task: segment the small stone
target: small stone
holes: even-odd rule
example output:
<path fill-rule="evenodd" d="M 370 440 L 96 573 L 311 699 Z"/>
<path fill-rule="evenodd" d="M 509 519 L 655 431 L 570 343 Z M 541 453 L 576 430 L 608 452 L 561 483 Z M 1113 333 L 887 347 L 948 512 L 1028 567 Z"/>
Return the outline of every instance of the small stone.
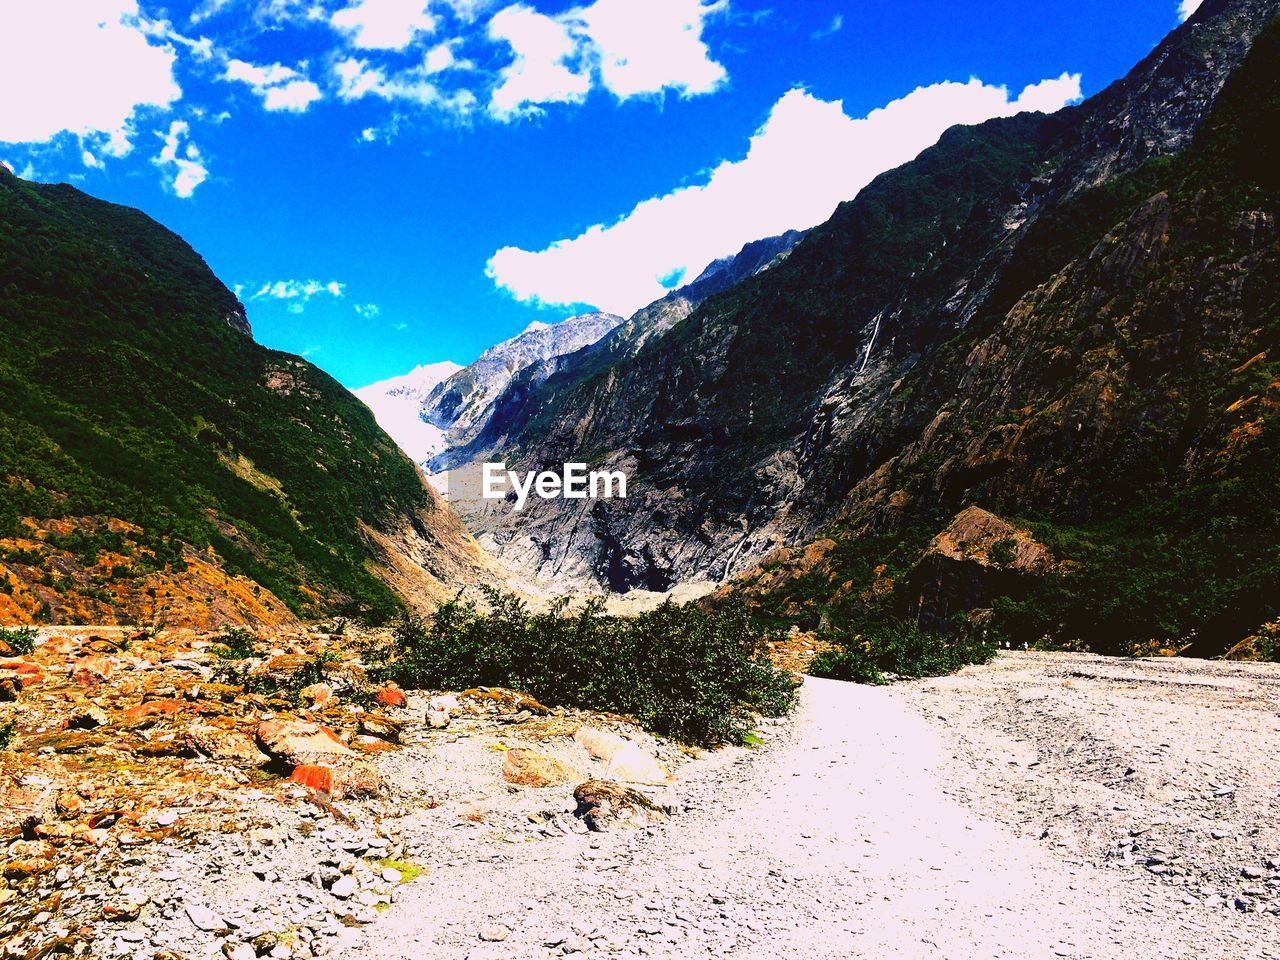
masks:
<path fill-rule="evenodd" d="M 157 824 L 162 827 L 167 827 L 172 825 L 179 819 L 179 815 L 170 809 L 159 814 L 156 819 Z"/>
<path fill-rule="evenodd" d="M 340 899 L 349 899 L 357 890 L 358 884 L 355 878 L 350 875 L 344 875 L 336 881 L 330 889 L 330 892 L 336 897 Z"/>
<path fill-rule="evenodd" d="M 503 924 L 488 924 L 479 931 L 479 937 L 482 941 L 491 942 L 500 942 L 504 941 L 509 937 L 511 930 Z"/>
<path fill-rule="evenodd" d="M 389 867 L 382 870 L 380 875 L 383 880 L 389 883 L 398 884 L 402 882 L 402 874 L 399 870 Z"/>
<path fill-rule="evenodd" d="M 235 943 L 228 941 L 223 944 L 222 949 L 225 957 L 229 960 L 256 960 L 257 955 L 254 949 L 250 944 L 244 943 Z"/>
<path fill-rule="evenodd" d="M 218 931 L 227 929 L 225 921 L 208 908 L 197 904 L 186 904 L 185 910 L 190 920 L 198 929 L 206 931 Z"/>

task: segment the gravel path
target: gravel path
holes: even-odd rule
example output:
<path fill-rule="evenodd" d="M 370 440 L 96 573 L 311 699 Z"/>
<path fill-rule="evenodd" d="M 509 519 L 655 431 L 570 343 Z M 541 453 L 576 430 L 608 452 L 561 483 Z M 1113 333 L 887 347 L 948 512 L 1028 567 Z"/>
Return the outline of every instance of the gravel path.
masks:
<path fill-rule="evenodd" d="M 564 837 L 562 841 L 517 845 L 490 858 L 441 867 L 407 888 L 385 917 L 343 956 L 378 958 L 509 958 L 634 956 L 778 958 L 787 956 L 948 958 L 1049 957 L 1244 958 L 1276 952 L 1276 917 L 1226 911 L 1171 893 L 1155 878 L 1087 863 L 1015 828 L 975 813 L 974 779 L 957 784 L 973 766 L 960 760 L 944 730 L 913 704 L 911 692 L 809 679 L 804 686 L 800 713 L 766 747 L 710 765 L 706 775 L 688 786 L 687 810 L 665 824 L 644 831 Z"/>

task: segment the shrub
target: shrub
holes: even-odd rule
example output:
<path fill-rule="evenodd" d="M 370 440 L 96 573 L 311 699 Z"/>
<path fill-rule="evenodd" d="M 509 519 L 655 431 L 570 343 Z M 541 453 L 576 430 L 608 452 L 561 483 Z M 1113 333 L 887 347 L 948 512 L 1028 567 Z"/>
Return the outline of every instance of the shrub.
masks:
<path fill-rule="evenodd" d="M 984 639 L 978 638 L 962 627 L 951 635 L 923 630 L 910 620 L 891 619 L 870 627 L 860 634 L 836 639 L 839 649 L 819 654 L 811 664 L 810 673 L 816 676 L 862 683 L 886 683 L 886 674 L 912 678 L 939 676 L 953 672 L 968 664 L 985 663 L 994 656 L 995 646 Z"/>
<path fill-rule="evenodd" d="M 1008 566 L 1013 563 L 1016 557 L 1016 541 L 1011 538 L 1003 538 L 991 546 L 989 553 L 989 557 L 992 562 L 1001 567 Z"/>
<path fill-rule="evenodd" d="M 37 635 L 37 631 L 31 627 L 9 628 L 0 627 L 0 641 L 7 645 L 15 654 L 24 655 L 32 653 Z"/>
<path fill-rule="evenodd" d="M 241 660 L 253 657 L 255 653 L 256 637 L 246 629 L 238 627 L 226 628 L 216 641 L 220 648 L 217 652 L 219 657 L 226 660 Z"/>
<path fill-rule="evenodd" d="M 10 746 L 16 735 L 16 724 L 13 720 L 0 723 L 0 750 L 7 750 Z"/>
<path fill-rule="evenodd" d="M 750 729 L 752 711 L 778 716 L 793 706 L 795 680 L 769 663 L 764 636 L 739 604 L 709 613 L 668 602 L 656 610 L 630 618 L 603 615 L 603 604 L 595 600 L 581 612 L 567 616 L 563 602 L 544 613 L 531 614 L 516 596 L 487 590 L 487 610 L 458 599 L 441 606 L 429 623 L 409 616 L 397 624 L 395 658 L 374 672 L 409 688 L 461 689 L 478 685 L 512 687 L 554 704 L 632 715 L 648 729 L 692 743 L 742 742 Z"/>

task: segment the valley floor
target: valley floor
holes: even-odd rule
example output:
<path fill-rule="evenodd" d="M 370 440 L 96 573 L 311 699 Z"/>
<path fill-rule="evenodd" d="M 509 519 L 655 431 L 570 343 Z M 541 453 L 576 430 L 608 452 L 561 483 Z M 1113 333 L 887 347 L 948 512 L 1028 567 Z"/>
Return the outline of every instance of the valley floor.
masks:
<path fill-rule="evenodd" d="M 1007 654 L 954 677 L 877 689 L 808 679 L 797 719 L 760 750 L 725 755 L 685 786 L 687 811 L 648 831 L 567 836 L 556 842 L 511 847 L 495 862 L 470 860 L 434 871 L 411 885 L 350 955 L 365 958 L 673 957 L 1086 957 L 1235 958 L 1280 956 L 1280 836 L 1277 827 L 1280 668 L 1182 661 L 1121 661 L 1074 655 Z"/>

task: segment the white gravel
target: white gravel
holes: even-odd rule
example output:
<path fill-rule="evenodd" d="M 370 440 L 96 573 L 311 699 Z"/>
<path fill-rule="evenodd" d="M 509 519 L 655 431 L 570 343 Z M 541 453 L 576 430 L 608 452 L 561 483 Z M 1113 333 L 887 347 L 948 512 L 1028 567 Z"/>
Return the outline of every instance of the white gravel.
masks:
<path fill-rule="evenodd" d="M 1250 881 L 1261 896 L 1243 911 L 1129 859 L 1104 857 L 1097 842 L 1069 844 L 1037 830 L 1028 806 L 1046 804 L 1070 777 L 1091 777 L 1090 767 L 1063 765 L 1037 789 L 1026 787 L 1027 767 L 982 754 L 1007 733 L 1001 723 L 1028 684 L 1040 683 L 1039 710 L 1017 719 L 1023 751 L 1061 739 L 1060 752 L 1108 747 L 1057 724 L 1071 711 L 1055 707 L 1058 691 L 1075 689 L 1050 673 L 1066 661 L 1021 662 L 1030 673 L 1002 685 L 989 679 L 1018 658 L 1005 658 L 947 681 L 874 689 L 818 680 L 806 681 L 796 722 L 775 728 L 773 742 L 752 752 L 728 751 L 704 765 L 704 775 L 684 787 L 689 810 L 648 831 L 585 836 L 511 845 L 489 857 L 452 861 L 405 888 L 381 921 L 365 930 L 344 956 L 376 958 L 509 958 L 630 956 L 779 958 L 791 956 L 944 958 L 1053 957 L 1235 958 L 1280 956 L 1280 918 L 1263 910 L 1276 886 L 1266 866 Z M 1072 793 L 1077 808 L 1112 806 L 1109 786 L 1088 783 Z M 1237 832 L 1250 829 L 1219 803 L 1214 820 Z M 1151 724 L 1127 722 L 1129 734 L 1167 742 Z M 1180 685 L 1157 691 L 1149 708 L 1187 694 Z M 961 715 L 978 731 L 969 739 L 951 714 Z M 1274 700 L 1266 733 L 1275 738 Z M 1220 719 L 1203 711 L 1199 722 L 1212 725 Z"/>

